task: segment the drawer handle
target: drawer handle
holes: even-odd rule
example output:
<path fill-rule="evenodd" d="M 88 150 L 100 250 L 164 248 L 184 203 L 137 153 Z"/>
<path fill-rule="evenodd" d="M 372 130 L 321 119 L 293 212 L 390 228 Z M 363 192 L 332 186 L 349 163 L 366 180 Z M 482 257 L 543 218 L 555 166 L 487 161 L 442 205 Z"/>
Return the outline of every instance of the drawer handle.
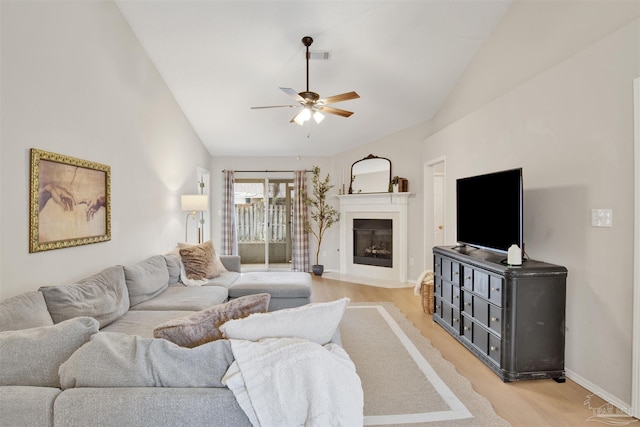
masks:
<path fill-rule="evenodd" d="M 467 276 L 466 278 L 465 276 L 465 280 L 471 280 L 471 276 Z"/>
<path fill-rule="evenodd" d="M 435 264 L 436 267 L 440 267 L 440 264 Z"/>
<path fill-rule="evenodd" d="M 495 292 L 499 292 L 500 290 L 500 288 L 491 288 L 491 290 Z"/>
<path fill-rule="evenodd" d="M 499 320 L 497 317 L 491 317 L 491 321 L 496 322 Z"/>
<path fill-rule="evenodd" d="M 465 306 L 471 306 L 471 303 L 469 302 L 465 302 Z"/>
<path fill-rule="evenodd" d="M 459 298 L 459 295 L 453 295 L 455 296 L 452 298 L 457 299 Z"/>
<path fill-rule="evenodd" d="M 491 346 L 490 349 L 491 351 L 495 351 L 499 349 L 498 348 L 494 346 Z"/>
<path fill-rule="evenodd" d="M 437 304 L 435 308 L 439 310 L 439 309 L 442 307 L 438 305 Z"/>
<path fill-rule="evenodd" d="M 470 330 L 469 329 L 469 327 L 466 326 L 462 328 L 465 330 L 466 331 Z"/>
<path fill-rule="evenodd" d="M 459 319 L 455 318 L 453 318 L 453 321 L 454 323 L 459 321 Z"/>
<path fill-rule="evenodd" d="M 458 275 L 460 273 L 456 271 L 455 270 L 453 274 L 456 275 Z"/>

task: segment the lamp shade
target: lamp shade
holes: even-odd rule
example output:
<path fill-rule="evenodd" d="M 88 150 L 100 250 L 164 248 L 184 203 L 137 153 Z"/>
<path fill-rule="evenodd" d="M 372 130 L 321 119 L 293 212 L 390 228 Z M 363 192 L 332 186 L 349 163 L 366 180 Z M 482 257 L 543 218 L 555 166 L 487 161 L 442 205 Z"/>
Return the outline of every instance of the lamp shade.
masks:
<path fill-rule="evenodd" d="M 208 211 L 208 197 L 205 195 L 194 195 L 181 195 L 181 210 L 191 212 L 195 211 L 197 212 L 204 211 Z"/>

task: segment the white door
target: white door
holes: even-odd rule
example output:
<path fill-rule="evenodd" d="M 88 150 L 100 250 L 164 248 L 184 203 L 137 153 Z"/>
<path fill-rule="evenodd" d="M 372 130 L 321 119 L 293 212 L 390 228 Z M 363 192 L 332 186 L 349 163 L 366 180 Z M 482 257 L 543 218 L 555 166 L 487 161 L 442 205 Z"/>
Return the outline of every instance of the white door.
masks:
<path fill-rule="evenodd" d="M 434 246 L 440 246 L 444 245 L 444 175 L 434 175 L 433 179 L 434 189 L 434 222 L 433 226 L 434 240 Z"/>

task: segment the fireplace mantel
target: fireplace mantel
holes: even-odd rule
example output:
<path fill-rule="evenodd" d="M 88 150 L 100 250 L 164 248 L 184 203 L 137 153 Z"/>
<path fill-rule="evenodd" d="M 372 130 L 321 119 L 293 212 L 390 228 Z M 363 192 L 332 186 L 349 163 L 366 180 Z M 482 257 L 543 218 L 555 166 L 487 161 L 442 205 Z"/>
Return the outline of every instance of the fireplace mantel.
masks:
<path fill-rule="evenodd" d="M 376 193 L 339 195 L 341 217 L 340 222 L 340 270 L 341 274 L 397 281 L 403 283 L 407 281 L 407 250 L 408 246 L 407 221 L 407 210 L 408 200 L 411 193 L 404 192 L 400 193 Z M 388 219 L 393 219 L 393 268 L 353 264 L 353 222 L 355 218 Z"/>

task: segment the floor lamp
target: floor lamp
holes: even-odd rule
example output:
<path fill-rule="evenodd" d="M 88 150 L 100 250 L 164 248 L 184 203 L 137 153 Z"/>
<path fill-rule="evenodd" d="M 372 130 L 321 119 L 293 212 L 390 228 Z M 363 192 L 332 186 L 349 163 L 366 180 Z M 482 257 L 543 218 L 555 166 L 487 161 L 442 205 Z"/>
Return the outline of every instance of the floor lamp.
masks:
<path fill-rule="evenodd" d="M 196 218 L 196 213 L 206 211 L 208 210 L 208 196 L 204 195 L 181 195 L 181 210 L 184 212 L 188 212 L 186 216 L 185 223 L 185 242 L 187 242 L 188 236 L 188 219 L 191 214 L 195 220 Z M 201 228 L 199 224 L 198 229 L 198 243 L 201 243 Z"/>

